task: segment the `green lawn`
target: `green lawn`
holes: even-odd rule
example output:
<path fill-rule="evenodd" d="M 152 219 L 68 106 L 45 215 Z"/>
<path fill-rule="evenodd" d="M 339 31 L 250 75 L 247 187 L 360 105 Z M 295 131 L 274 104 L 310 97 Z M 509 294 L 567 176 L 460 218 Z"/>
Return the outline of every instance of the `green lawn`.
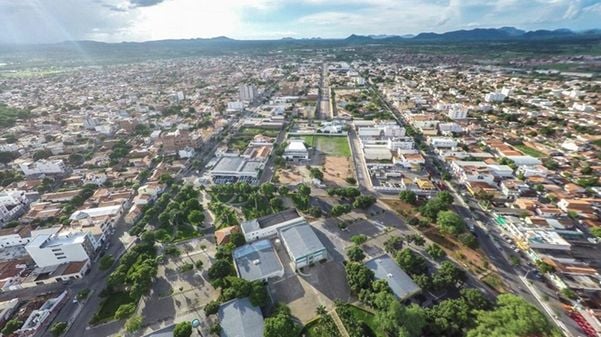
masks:
<path fill-rule="evenodd" d="M 321 152 L 331 156 L 342 157 L 351 157 L 351 151 L 348 142 L 348 138 L 345 136 L 305 136 L 304 139 L 305 143 Z"/>
<path fill-rule="evenodd" d="M 380 331 L 377 323 L 373 314 L 365 310 L 350 304 L 347 304 L 343 310 L 348 310 L 352 317 L 352 321 L 359 324 L 359 326 L 367 326 L 368 329 L 363 328 L 363 332 L 365 337 L 386 337 L 384 333 Z M 339 312 L 339 316 L 347 328 L 347 331 L 349 328 L 344 318 L 344 314 L 341 314 L 340 308 L 336 310 Z M 348 332 L 352 335 L 351 331 Z"/>
<path fill-rule="evenodd" d="M 103 300 L 98 310 L 92 319 L 90 323 L 95 324 L 103 323 L 112 320 L 116 311 L 121 305 L 130 303 L 134 302 L 127 292 L 119 292 L 110 295 Z"/>
<path fill-rule="evenodd" d="M 239 134 L 248 135 L 253 137 L 256 135 L 261 134 L 268 137 L 277 137 L 280 131 L 279 129 L 256 128 L 244 127 L 239 130 Z"/>
<path fill-rule="evenodd" d="M 525 154 L 534 157 L 538 158 L 546 156 L 545 155 L 545 154 L 537 150 L 522 144 L 520 145 L 515 145 L 516 148 Z"/>

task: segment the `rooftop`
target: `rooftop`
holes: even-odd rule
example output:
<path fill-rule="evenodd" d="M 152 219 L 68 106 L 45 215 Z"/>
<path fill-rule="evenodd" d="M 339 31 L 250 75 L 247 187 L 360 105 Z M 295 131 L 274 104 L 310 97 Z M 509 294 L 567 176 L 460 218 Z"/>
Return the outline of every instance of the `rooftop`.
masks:
<path fill-rule="evenodd" d="M 305 223 L 298 225 L 284 228 L 280 230 L 280 235 L 293 259 L 297 259 L 314 252 L 321 251 L 326 249 L 315 233 L 311 225 Z"/>
<path fill-rule="evenodd" d="M 233 256 L 238 273 L 240 277 L 249 281 L 260 280 L 279 275 L 283 275 L 284 269 L 270 241 L 268 240 L 262 240 L 241 246 L 234 251 Z"/>
<path fill-rule="evenodd" d="M 248 298 L 241 298 L 232 300 L 221 305 L 218 312 L 218 316 L 221 328 L 220 337 L 263 337 L 264 325 L 262 314 L 259 308 L 253 306 Z"/>
<path fill-rule="evenodd" d="M 365 264 L 367 268 L 374 272 L 375 278 L 379 280 L 386 280 L 389 286 L 393 292 L 399 299 L 403 300 L 421 291 L 421 290 L 409 276 L 405 271 L 401 269 L 389 255 L 382 255 L 366 262 Z"/>

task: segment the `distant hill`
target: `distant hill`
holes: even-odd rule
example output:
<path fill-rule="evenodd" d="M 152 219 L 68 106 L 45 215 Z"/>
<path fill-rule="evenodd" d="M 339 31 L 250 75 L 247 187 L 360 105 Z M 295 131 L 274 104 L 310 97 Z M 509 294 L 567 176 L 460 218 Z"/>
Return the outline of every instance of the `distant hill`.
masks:
<path fill-rule="evenodd" d="M 504 27 L 500 28 L 478 28 L 470 30 L 461 30 L 442 33 L 420 33 L 412 39 L 419 40 L 456 41 L 493 40 L 517 40 L 540 39 L 565 38 L 576 38 L 600 35 L 598 30 L 594 30 L 582 32 L 575 32 L 567 29 L 547 30 L 526 31 L 511 27 Z"/>

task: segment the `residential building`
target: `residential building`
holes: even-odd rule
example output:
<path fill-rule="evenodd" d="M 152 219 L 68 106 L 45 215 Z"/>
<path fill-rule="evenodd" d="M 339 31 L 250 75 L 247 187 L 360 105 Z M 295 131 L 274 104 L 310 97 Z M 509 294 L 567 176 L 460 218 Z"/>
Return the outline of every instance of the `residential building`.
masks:
<path fill-rule="evenodd" d="M 42 159 L 37 161 L 33 162 L 28 161 L 20 163 L 19 166 L 24 175 L 28 176 L 41 175 L 58 175 L 67 173 L 67 168 L 62 160 L 48 160 Z"/>
<path fill-rule="evenodd" d="M 394 294 L 399 300 L 403 301 L 421 292 L 421 289 L 404 270 L 400 268 L 396 262 L 389 255 L 385 254 L 365 262 L 365 266 L 374 273 L 375 280 L 385 280 Z"/>

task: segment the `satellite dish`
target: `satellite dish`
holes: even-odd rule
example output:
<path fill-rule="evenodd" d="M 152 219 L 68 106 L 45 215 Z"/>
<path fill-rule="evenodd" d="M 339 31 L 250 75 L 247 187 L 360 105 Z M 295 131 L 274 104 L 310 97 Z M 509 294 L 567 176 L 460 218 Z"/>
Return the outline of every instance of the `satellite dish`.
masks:
<path fill-rule="evenodd" d="M 200 320 L 196 319 L 195 319 L 191 321 L 191 324 L 193 328 L 198 328 L 200 325 Z"/>

